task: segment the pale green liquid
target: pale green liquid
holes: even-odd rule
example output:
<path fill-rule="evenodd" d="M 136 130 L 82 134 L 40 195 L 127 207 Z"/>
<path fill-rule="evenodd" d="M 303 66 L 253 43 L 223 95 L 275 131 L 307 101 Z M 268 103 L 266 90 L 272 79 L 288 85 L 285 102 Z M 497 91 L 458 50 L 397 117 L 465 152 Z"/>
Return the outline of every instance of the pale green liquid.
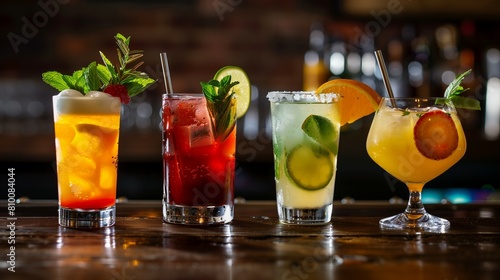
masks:
<path fill-rule="evenodd" d="M 318 115 L 328 118 L 334 125 L 336 130 L 339 131 L 340 126 L 335 104 L 329 103 L 289 103 L 283 102 L 279 103 L 271 102 L 273 137 L 273 145 L 275 164 L 275 174 L 277 197 L 277 204 L 288 208 L 301 209 L 307 209 L 316 208 L 331 204 L 333 200 L 337 157 L 336 155 L 330 154 L 333 165 L 333 175 L 330 181 L 326 187 L 318 190 L 306 190 L 299 187 L 292 181 L 288 177 L 285 172 L 286 156 L 292 149 L 299 145 L 304 143 L 306 136 L 301 126 L 305 119 L 311 114 Z M 339 137 L 332 140 L 338 145 Z"/>

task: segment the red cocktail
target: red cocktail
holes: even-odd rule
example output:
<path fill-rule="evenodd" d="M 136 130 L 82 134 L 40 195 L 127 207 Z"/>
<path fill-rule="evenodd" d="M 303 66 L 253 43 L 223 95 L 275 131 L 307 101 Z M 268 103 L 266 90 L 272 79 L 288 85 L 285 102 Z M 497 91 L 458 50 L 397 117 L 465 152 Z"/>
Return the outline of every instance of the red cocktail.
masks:
<path fill-rule="evenodd" d="M 187 224 L 207 224 L 226 223 L 232 220 L 233 214 L 233 194 L 235 158 L 236 132 L 235 125 L 226 137 L 216 137 L 214 131 L 213 120 L 207 108 L 207 101 L 203 95 L 195 95 L 179 94 L 171 96 L 164 95 L 163 100 L 162 116 L 163 134 L 164 190 L 164 219 L 168 222 Z"/>

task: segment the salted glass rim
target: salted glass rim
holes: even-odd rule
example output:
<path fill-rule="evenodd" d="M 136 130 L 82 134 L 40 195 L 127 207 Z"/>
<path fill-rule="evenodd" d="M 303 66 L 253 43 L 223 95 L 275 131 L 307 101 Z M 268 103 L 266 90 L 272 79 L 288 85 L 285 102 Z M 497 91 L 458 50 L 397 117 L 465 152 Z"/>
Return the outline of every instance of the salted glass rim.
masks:
<path fill-rule="evenodd" d="M 317 94 L 313 91 L 289 91 L 283 90 L 285 91 L 272 91 L 268 92 L 267 97 L 270 102 L 309 102 L 330 103 L 334 103 L 338 101 L 341 96 L 337 93 L 321 93 Z"/>

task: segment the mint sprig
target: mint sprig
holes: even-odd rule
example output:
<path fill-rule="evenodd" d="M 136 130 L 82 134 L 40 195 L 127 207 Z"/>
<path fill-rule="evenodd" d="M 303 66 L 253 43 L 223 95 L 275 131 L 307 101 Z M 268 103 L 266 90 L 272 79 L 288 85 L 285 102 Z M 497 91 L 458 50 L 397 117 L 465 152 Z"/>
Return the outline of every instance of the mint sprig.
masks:
<path fill-rule="evenodd" d="M 460 85 L 463 80 L 464 80 L 465 76 L 471 73 L 471 69 L 470 69 L 465 72 L 457 76 L 456 77 L 448 86 L 445 91 L 444 96 L 445 98 L 449 98 L 453 96 L 457 96 L 464 92 L 468 90 L 468 89 L 469 88 L 465 89 Z"/>
<path fill-rule="evenodd" d="M 471 73 L 471 68 L 469 70 L 459 75 L 450 83 L 446 89 L 444 94 L 444 98 L 438 98 L 436 101 L 437 104 L 445 104 L 449 102 L 452 102 L 455 108 L 458 108 L 474 110 L 481 110 L 479 101 L 475 99 L 461 96 L 459 95 L 468 90 L 468 88 L 464 88 L 459 84 L 464 80 L 465 76 Z"/>
<path fill-rule="evenodd" d="M 118 55 L 119 65 L 114 66 L 108 58 L 100 51 L 100 55 L 104 63 L 104 67 L 102 66 L 99 67 L 103 73 L 99 77 L 104 85 L 115 84 L 119 84 L 124 85 L 127 89 L 129 97 L 132 97 L 140 93 L 153 84 L 155 80 L 150 78 L 147 74 L 137 70 L 144 63 L 141 61 L 136 63 L 130 70 L 127 66 L 137 61 L 143 57 L 143 50 L 130 50 L 129 46 L 130 42 L 130 37 L 126 37 L 119 33 L 114 37 L 118 47 L 117 51 Z"/>
<path fill-rule="evenodd" d="M 210 116 L 212 119 L 212 127 L 215 139 L 222 141 L 226 139 L 233 129 L 236 123 L 236 108 L 235 104 L 234 91 L 230 90 L 240 82 L 231 82 L 231 75 L 226 76 L 220 81 L 213 79 L 207 82 L 201 82 L 202 91 L 207 101 L 207 106 Z"/>
<path fill-rule="evenodd" d="M 60 91 L 67 89 L 73 89 L 79 91 L 85 95 L 90 91 L 98 90 L 102 91 L 108 86 L 114 84 L 119 84 L 124 85 L 127 89 L 128 95 L 132 97 L 142 92 L 152 85 L 156 80 L 149 78 L 148 74 L 137 70 L 144 63 L 137 61 L 143 57 L 142 50 L 130 50 L 129 46 L 130 42 L 130 37 L 126 37 L 119 33 L 114 38 L 116 40 L 119 64 L 115 66 L 100 50 L 99 53 L 104 64 L 99 64 L 95 62 L 91 62 L 88 66 L 76 71 L 71 75 L 65 75 L 55 71 L 49 71 L 42 74 L 42 80 L 49 85 Z M 127 67 L 133 62 L 137 62 L 131 69 Z"/>

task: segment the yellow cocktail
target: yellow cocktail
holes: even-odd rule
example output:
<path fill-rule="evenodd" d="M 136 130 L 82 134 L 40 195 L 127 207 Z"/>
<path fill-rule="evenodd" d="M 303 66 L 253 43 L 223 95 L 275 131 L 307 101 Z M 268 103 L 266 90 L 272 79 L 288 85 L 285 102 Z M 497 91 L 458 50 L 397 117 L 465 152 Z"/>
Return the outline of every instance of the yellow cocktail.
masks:
<path fill-rule="evenodd" d="M 438 104 L 436 98 L 423 99 L 401 98 L 384 98 L 373 120 L 368 136 L 366 145 L 369 156 L 381 167 L 393 176 L 406 184 L 410 192 L 410 201 L 405 212 L 396 216 L 381 220 L 381 226 L 400 228 L 414 228 L 436 230 L 449 228 L 449 221 L 427 214 L 420 199 L 422 189 L 425 183 L 437 177 L 461 159 L 465 153 L 466 147 L 466 141 L 464 133 L 455 109 L 452 103 Z"/>

